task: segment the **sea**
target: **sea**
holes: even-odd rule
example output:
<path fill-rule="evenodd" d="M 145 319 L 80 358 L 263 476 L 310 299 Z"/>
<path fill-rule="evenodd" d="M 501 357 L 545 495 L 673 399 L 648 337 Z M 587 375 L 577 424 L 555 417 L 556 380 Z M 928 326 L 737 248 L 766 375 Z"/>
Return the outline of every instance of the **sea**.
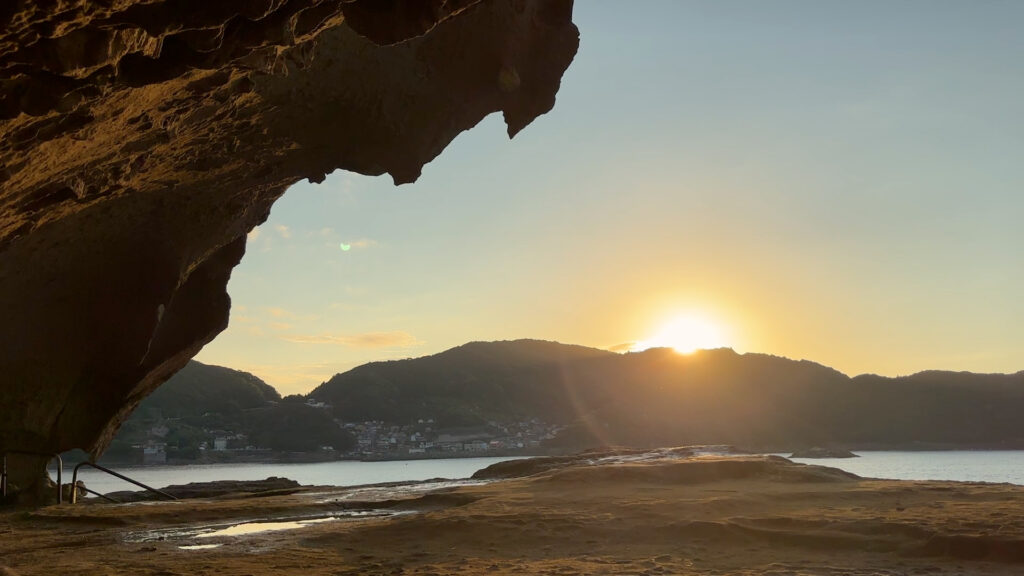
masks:
<path fill-rule="evenodd" d="M 464 479 L 494 463 L 515 458 L 464 458 L 367 462 L 353 461 L 290 464 L 254 463 L 178 466 L 117 467 L 116 471 L 152 487 L 161 488 L 169 485 L 220 480 L 259 480 L 273 476 L 293 479 L 304 485 L 351 486 L 391 482 L 409 482 L 436 479 Z M 1024 484 L 1024 451 L 862 451 L 858 458 L 836 459 L 792 459 L 798 462 L 835 467 L 869 478 L 916 480 L 940 480 Z M 138 490 L 133 485 L 93 469 L 83 468 L 78 476 L 90 489 L 103 493 L 124 490 Z M 65 482 L 70 481 L 71 470 L 65 470 Z"/>
<path fill-rule="evenodd" d="M 431 459 L 391 461 L 336 461 L 313 463 L 251 463 L 160 466 L 111 467 L 114 471 L 154 488 L 198 482 L 225 480 L 261 480 L 270 477 L 282 477 L 294 480 L 304 485 L 323 486 L 352 486 L 392 482 L 409 482 L 436 479 L 466 479 L 477 471 L 498 462 L 515 459 L 511 457 L 482 457 L 473 458 Z M 79 472 L 78 479 L 83 481 L 89 489 L 102 493 L 125 490 L 141 490 L 134 485 L 94 469 L 83 467 Z M 71 482 L 71 469 L 64 469 L 64 482 Z"/>
<path fill-rule="evenodd" d="M 1024 484 L 1024 450 L 975 450 L 971 451 L 868 451 L 854 452 L 860 457 L 854 458 L 792 459 L 793 461 L 839 468 L 866 478 L 910 480 L 948 480 L 955 481 Z"/>

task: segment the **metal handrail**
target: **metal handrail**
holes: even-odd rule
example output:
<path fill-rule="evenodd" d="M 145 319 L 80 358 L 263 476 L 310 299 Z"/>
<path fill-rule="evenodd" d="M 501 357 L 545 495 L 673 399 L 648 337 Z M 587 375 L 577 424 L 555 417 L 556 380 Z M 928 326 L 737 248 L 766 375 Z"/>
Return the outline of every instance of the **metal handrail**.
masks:
<path fill-rule="evenodd" d="M 84 486 L 76 488 L 85 492 L 106 500 L 113 503 L 119 503 L 121 502 L 111 497 L 106 495 L 90 489 Z"/>
<path fill-rule="evenodd" d="M 177 500 L 177 498 L 163 491 L 146 485 L 114 471 L 97 464 L 87 461 L 83 461 L 76 465 L 73 471 L 72 485 L 76 488 L 72 491 L 71 502 L 73 504 L 77 503 L 77 477 L 79 470 L 82 466 L 88 466 L 114 476 L 118 478 L 136 485 L 146 490 L 157 494 L 172 500 Z M 99 495 L 109 500 L 114 500 L 108 497 Z M 89 490 L 87 491 L 98 495 L 98 493 Z"/>
<path fill-rule="evenodd" d="M 58 504 L 63 504 L 62 480 L 63 462 L 61 456 L 56 453 L 48 453 L 12 449 L 3 451 L 2 458 L 2 470 L 0 470 L 0 493 L 3 497 L 7 497 L 8 489 L 7 455 L 14 454 L 33 456 L 46 456 L 51 460 L 56 459 L 58 464 L 57 469 L 57 498 Z"/>

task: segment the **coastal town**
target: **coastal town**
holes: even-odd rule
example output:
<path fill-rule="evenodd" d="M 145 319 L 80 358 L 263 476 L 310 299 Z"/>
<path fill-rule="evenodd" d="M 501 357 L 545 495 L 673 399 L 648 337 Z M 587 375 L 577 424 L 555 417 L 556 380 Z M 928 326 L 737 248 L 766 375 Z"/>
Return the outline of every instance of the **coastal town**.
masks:
<path fill-rule="evenodd" d="M 330 417 L 341 433 L 345 445 L 320 444 L 303 451 L 284 451 L 263 445 L 251 434 L 229 428 L 215 415 L 209 414 L 211 421 L 221 423 L 219 427 L 194 429 L 194 423 L 186 423 L 176 418 L 165 418 L 151 422 L 144 428 L 138 428 L 122 458 L 138 464 L 155 465 L 203 461 L 316 460 L 352 459 L 363 460 L 379 460 L 540 454 L 546 452 L 544 444 L 554 439 L 565 426 L 541 421 L 536 418 L 506 422 L 491 421 L 475 426 L 444 426 L 430 417 L 419 418 L 413 423 L 401 424 L 377 420 L 350 422 Z M 303 406 L 329 416 L 332 408 L 329 404 L 310 399 Z M 194 430 L 188 435 L 192 450 L 182 450 L 182 431 L 185 427 Z"/>
<path fill-rule="evenodd" d="M 563 427 L 544 423 L 536 419 L 507 423 L 489 422 L 487 426 L 450 428 L 435 428 L 432 419 L 419 419 L 415 425 L 398 426 L 380 422 L 341 423 L 342 427 L 354 434 L 358 448 L 352 452 L 352 456 L 367 458 L 434 456 L 484 455 L 495 453 L 536 450 L 546 441 L 552 440 Z"/>

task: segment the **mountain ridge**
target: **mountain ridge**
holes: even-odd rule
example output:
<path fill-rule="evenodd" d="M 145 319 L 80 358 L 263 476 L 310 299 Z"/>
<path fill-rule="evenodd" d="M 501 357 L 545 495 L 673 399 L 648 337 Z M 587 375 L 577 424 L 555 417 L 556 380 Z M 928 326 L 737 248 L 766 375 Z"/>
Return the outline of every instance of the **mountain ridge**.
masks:
<path fill-rule="evenodd" d="M 488 342 L 474 341 L 425 357 L 367 363 L 333 376 L 308 394 L 284 397 L 257 377 L 241 371 L 193 362 L 144 402 L 119 434 L 114 449 L 164 442 L 169 456 L 196 457 L 219 436 L 245 435 L 236 444 L 290 451 L 318 450 L 320 446 L 353 447 L 350 431 L 410 426 L 410 430 L 429 431 L 425 442 L 442 433 L 480 432 L 540 428 L 559 431 L 545 449 L 564 452 L 603 445 L 640 447 L 693 444 L 733 444 L 760 450 L 786 450 L 822 446 L 849 448 L 1024 447 L 1024 424 L 1017 415 L 1024 412 L 1024 372 L 992 375 L 931 369 L 896 378 L 864 373 L 853 377 L 811 360 L 722 348 L 680 354 L 666 347 L 622 354 L 600 349 L 533 339 Z M 169 421 L 170 434 L 159 439 L 151 436 Z"/>
<path fill-rule="evenodd" d="M 833 371 L 850 379 L 874 377 L 892 380 L 901 380 L 930 374 L 974 376 L 978 377 L 997 376 L 1024 376 L 1024 369 L 1014 372 L 976 372 L 968 370 L 938 369 L 925 369 L 908 374 L 889 376 L 872 372 L 856 374 L 848 374 L 838 369 L 817 361 L 804 358 L 793 358 L 782 355 L 763 352 L 737 352 L 734 348 L 727 346 L 715 348 L 699 349 L 691 353 L 682 354 L 669 347 L 654 347 L 639 351 L 619 352 L 607 349 L 575 344 L 569 344 L 551 340 L 522 338 L 518 339 L 491 341 L 471 341 L 436 353 L 418 357 L 371 361 L 352 368 L 344 372 L 335 373 L 332 378 L 366 367 L 413 361 L 442 356 L 468 347 L 524 343 L 541 343 L 592 351 L 595 355 L 614 356 L 626 356 L 654 352 L 685 356 L 689 356 L 693 354 L 720 351 L 729 351 L 740 357 L 756 357 L 771 358 L 798 363 L 804 363 Z M 316 391 L 330 380 L 323 382 L 304 396 L 312 397 Z"/>
<path fill-rule="evenodd" d="M 537 340 L 516 340 L 495 342 L 473 342 L 425 357 L 364 365 L 332 377 L 306 396 L 332 405 L 335 415 L 344 420 L 376 420 L 398 423 L 428 418 L 450 425 L 471 425 L 511 418 L 534 417 L 568 426 L 561 439 L 568 445 L 584 446 L 602 443 L 641 445 L 700 443 L 732 443 L 750 446 L 810 446 L 824 444 L 896 444 L 1024 443 L 1024 424 L 1016 425 L 1016 410 L 1024 410 L 1024 374 L 985 374 L 927 370 L 907 376 L 889 377 L 867 374 L 851 376 L 817 362 L 759 353 L 739 353 L 728 347 L 684 355 L 665 348 L 620 354 L 594 348 Z"/>

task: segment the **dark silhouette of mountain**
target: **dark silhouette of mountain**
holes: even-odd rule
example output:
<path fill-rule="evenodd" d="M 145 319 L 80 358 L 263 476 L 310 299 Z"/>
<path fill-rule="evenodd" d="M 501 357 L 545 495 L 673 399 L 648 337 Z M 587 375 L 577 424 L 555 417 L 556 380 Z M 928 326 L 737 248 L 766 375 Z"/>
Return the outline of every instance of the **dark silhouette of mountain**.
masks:
<path fill-rule="evenodd" d="M 135 413 L 139 415 L 150 415 L 167 418 L 177 418 L 201 415 L 205 413 L 233 413 L 240 410 L 256 408 L 281 400 L 281 396 L 275 389 L 252 374 L 219 366 L 208 365 L 192 360 L 183 368 L 142 402 Z"/>
<path fill-rule="evenodd" d="M 489 420 L 505 421 L 538 417 L 549 422 L 569 419 L 560 385 L 566 371 L 572 372 L 579 362 L 618 355 L 602 350 L 535 340 L 520 340 L 512 342 L 473 342 L 434 355 L 416 359 L 369 363 L 337 375 L 311 392 L 308 396 L 333 405 L 336 416 L 348 421 L 382 420 L 388 422 L 409 423 L 431 417 L 444 426 L 473 426 Z"/>
<path fill-rule="evenodd" d="M 755 448 L 788 449 L 813 446 L 892 447 L 1024 447 L 1024 374 L 992 375 L 930 371 L 899 378 L 865 375 L 852 378 L 820 364 L 761 354 L 739 354 L 730 349 L 703 350 L 686 356 L 665 348 L 625 354 L 534 340 L 475 342 L 424 358 L 366 364 L 334 377 L 308 395 L 332 405 L 336 416 L 347 421 L 381 420 L 398 425 L 432 417 L 441 426 L 460 426 L 535 418 L 568 426 L 555 441 L 568 448 L 608 444 L 639 446 L 691 444 L 736 444 Z"/>
<path fill-rule="evenodd" d="M 141 458 L 141 446 L 164 445 L 168 459 L 179 461 L 195 460 L 203 456 L 203 445 L 208 457 L 218 437 L 230 439 L 230 448 L 245 448 L 251 446 L 281 452 L 316 452 L 326 445 L 342 451 L 351 447 L 354 441 L 350 434 L 339 428 L 329 411 L 309 406 L 301 396 L 282 397 L 275 389 L 250 373 L 192 361 L 145 400 L 122 426 L 105 455 L 110 460 L 135 461 Z M 234 454 L 225 451 L 219 454 L 225 458 Z"/>
<path fill-rule="evenodd" d="M 135 454 L 137 445 L 165 442 L 169 459 L 200 458 L 199 445 L 211 446 L 216 437 L 244 435 L 237 443 L 290 452 L 318 451 L 321 446 L 351 447 L 354 439 L 334 422 L 334 417 L 349 422 L 376 420 L 399 426 L 433 418 L 436 429 L 466 429 L 492 422 L 540 421 L 565 427 L 551 444 L 566 451 L 606 444 L 640 447 L 693 444 L 734 444 L 757 449 L 788 450 L 820 446 L 855 448 L 1024 448 L 1024 372 L 1011 375 L 929 371 L 897 379 L 867 374 L 852 378 L 820 364 L 761 354 L 739 354 L 730 349 L 705 350 L 685 356 L 665 348 L 625 354 L 537 340 L 474 342 L 423 358 L 365 364 L 332 378 L 305 397 L 281 397 L 272 387 L 246 372 L 193 362 L 143 402 L 118 434 L 110 453 Z M 309 398 L 331 404 L 330 411 L 305 404 Z M 153 436 L 162 426 L 168 429 L 164 436 Z"/>

